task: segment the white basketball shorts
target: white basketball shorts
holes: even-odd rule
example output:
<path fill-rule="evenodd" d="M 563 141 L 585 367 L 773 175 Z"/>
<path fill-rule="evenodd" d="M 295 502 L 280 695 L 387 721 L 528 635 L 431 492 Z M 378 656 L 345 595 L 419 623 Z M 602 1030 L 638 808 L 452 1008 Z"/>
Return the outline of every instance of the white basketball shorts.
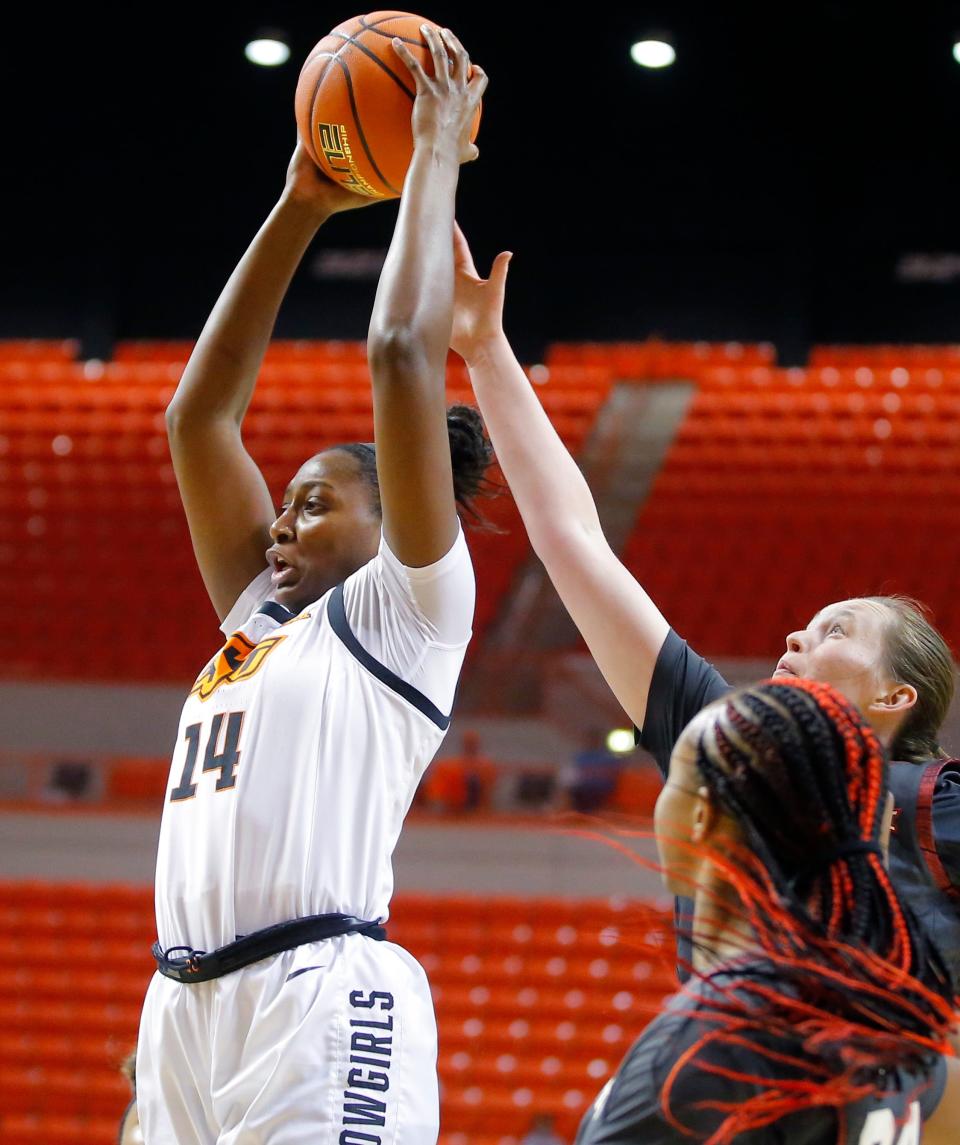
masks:
<path fill-rule="evenodd" d="M 436 1022 L 427 979 L 421 965 L 402 947 L 353 934 L 304 945 L 208 982 L 185 985 L 156 974 L 148 990 L 141 1019 L 137 1064 L 138 1107 L 145 1145 L 436 1145 L 439 1125 Z"/>

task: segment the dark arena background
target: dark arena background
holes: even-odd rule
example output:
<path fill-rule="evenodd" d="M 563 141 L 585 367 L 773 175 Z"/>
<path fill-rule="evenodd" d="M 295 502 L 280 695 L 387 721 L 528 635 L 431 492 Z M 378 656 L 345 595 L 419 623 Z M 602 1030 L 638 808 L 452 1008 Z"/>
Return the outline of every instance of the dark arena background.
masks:
<path fill-rule="evenodd" d="M 534 5 L 436 5 L 423 13 L 452 27 L 490 75 L 476 162 L 462 173 L 458 215 L 484 270 L 499 249 L 514 250 L 505 325 L 556 428 L 589 477 L 610 542 L 680 633 L 736 682 L 763 677 L 821 604 L 853 595 L 900 591 L 924 601 L 955 650 L 960 647 L 960 132 L 960 4 L 717 4 L 673 1 L 582 13 Z M 3 245 L 0 315 L 0 582 L 0 1140 L 6 1145 L 108 1145 L 130 1093 L 117 1065 L 134 1044 L 154 933 L 151 880 L 169 756 L 183 695 L 218 643 L 218 627 L 196 571 L 168 455 L 162 414 L 218 290 L 279 193 L 295 138 L 292 101 L 300 62 L 322 34 L 355 11 L 342 6 L 278 3 L 95 10 L 56 18 L 22 11 L 5 23 Z M 518 1145 L 536 1125 L 571 1143 L 580 1117 L 673 983 L 669 901 L 654 876 L 601 838 L 649 818 L 660 780 L 575 635 L 505 496 L 490 511 L 500 530 L 471 538 L 479 590 L 474 632 L 451 730 L 423 783 L 397 850 L 390 934 L 420 958 L 433 985 L 439 1030 L 443 1145 Z M 302 460 L 330 442 L 371 438 L 371 404 L 363 341 L 396 204 L 336 218 L 313 245 L 289 293 L 244 431 L 276 496 Z M 250 64 L 243 46 L 265 26 L 285 34 L 292 57 L 274 69 Z M 633 63 L 629 46 L 656 30 L 677 49 L 673 66 L 651 71 Z M 450 399 L 471 400 L 463 364 L 450 357 Z M 960 752 L 960 725 L 951 715 L 945 746 Z"/>

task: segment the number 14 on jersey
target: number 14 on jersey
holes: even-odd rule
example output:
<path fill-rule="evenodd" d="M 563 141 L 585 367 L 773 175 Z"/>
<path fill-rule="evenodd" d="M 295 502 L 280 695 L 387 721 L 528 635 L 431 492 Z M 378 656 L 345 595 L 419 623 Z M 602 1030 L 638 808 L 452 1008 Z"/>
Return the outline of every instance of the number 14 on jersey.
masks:
<path fill-rule="evenodd" d="M 232 789 L 236 784 L 236 769 L 241 757 L 239 745 L 245 712 L 240 711 L 213 715 L 205 745 L 201 775 L 211 771 L 219 773 L 214 788 L 217 792 Z M 182 772 L 178 785 L 171 790 L 169 798 L 172 803 L 191 799 L 197 794 L 198 783 L 193 779 L 199 755 L 204 724 L 196 723 L 186 728 L 184 734 L 186 753 Z"/>

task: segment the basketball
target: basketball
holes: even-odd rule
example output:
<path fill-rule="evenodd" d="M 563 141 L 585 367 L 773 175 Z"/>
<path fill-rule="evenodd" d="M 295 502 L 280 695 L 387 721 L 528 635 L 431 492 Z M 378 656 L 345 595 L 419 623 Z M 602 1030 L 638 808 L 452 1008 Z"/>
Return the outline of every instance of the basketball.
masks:
<path fill-rule="evenodd" d="M 414 79 L 391 45 L 394 37 L 402 38 L 430 76 L 433 72 L 433 59 L 420 31 L 421 25 L 439 26 L 423 17 L 405 12 L 379 11 L 344 21 L 316 44 L 303 65 L 296 90 L 295 110 L 299 135 L 311 157 L 327 176 L 356 193 L 378 199 L 399 198 L 413 149 L 411 118 L 416 91 Z M 479 107 L 471 131 L 471 141 L 476 138 L 481 114 Z"/>

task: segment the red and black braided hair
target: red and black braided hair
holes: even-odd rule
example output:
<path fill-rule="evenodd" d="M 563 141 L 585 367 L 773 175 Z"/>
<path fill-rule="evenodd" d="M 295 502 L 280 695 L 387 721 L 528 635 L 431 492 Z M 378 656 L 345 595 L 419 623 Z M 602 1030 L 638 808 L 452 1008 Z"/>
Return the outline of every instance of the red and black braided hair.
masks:
<path fill-rule="evenodd" d="M 771 1064 L 770 1076 L 752 1078 L 758 1096 L 720 1109 L 725 1118 L 710 1142 L 725 1142 L 813 1105 L 839 1109 L 877 1090 L 882 1071 L 898 1068 L 924 1075 L 933 1053 L 948 1052 L 946 1038 L 953 1023 L 954 989 L 945 963 L 890 882 L 881 845 L 887 799 L 887 764 L 875 733 L 851 704 L 829 685 L 802 679 L 770 681 L 735 692 L 719 703 L 696 741 L 696 767 L 713 799 L 739 826 L 743 844 L 710 858 L 723 883 L 732 888 L 753 930 L 767 974 L 720 990 L 706 1017 L 708 1032 L 677 1063 L 662 1096 L 664 1112 L 677 1128 L 684 1129 L 679 1112 L 671 1109 L 671 1092 L 681 1069 L 690 1068 L 725 1074 L 718 1048 L 746 1042 Z M 782 1066 L 790 1059 L 793 1080 L 785 1081 Z"/>

